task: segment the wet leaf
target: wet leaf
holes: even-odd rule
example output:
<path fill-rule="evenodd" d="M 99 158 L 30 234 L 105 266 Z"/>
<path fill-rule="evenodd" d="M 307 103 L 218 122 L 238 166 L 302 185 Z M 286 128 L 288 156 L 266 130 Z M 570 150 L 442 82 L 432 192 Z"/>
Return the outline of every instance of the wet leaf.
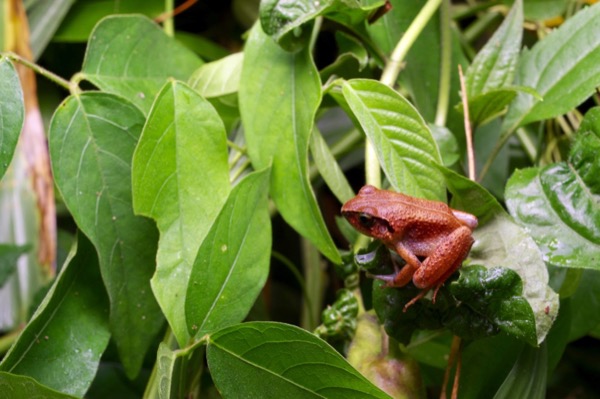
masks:
<path fill-rule="evenodd" d="M 544 342 L 539 348 L 535 348 L 524 346 L 517 360 L 509 374 L 495 395 L 493 399 L 516 398 L 521 398 L 542 399 L 546 397 L 547 371 L 547 346 Z"/>
<path fill-rule="evenodd" d="M 0 386 L 3 396 L 8 399 L 13 398 L 34 398 L 57 399 L 73 399 L 76 397 L 58 392 L 38 383 L 36 380 L 30 377 L 12 374 L 0 371 Z"/>
<path fill-rule="evenodd" d="M 292 2 L 279 0 L 267 0 L 260 3 L 260 21 L 262 28 L 267 35 L 271 36 L 285 49 L 289 51 L 296 51 L 305 46 L 310 36 L 311 27 L 309 23 L 319 16 L 324 16 L 344 25 L 350 27 L 365 21 L 373 11 L 383 5 L 385 1 L 376 1 L 368 5 L 356 0 L 325 0 L 321 1 L 301 0 Z"/>

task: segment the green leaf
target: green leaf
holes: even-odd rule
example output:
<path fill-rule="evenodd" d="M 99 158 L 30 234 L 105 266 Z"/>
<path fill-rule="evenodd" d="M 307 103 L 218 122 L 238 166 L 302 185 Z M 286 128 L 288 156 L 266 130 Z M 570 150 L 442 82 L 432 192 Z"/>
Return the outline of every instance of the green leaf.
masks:
<path fill-rule="evenodd" d="M 516 171 L 507 183 L 506 194 L 506 204 L 512 216 L 534 237 L 544 256 L 544 260 L 556 266 L 599 269 L 598 256 L 600 249 L 600 206 L 594 196 L 583 183 L 574 169 L 566 163 L 560 163 L 541 168 L 532 168 Z"/>
<path fill-rule="evenodd" d="M 310 150 L 316 166 L 320 174 L 332 192 L 341 203 L 344 203 L 355 196 L 354 192 L 348 182 L 343 172 L 318 129 L 315 126 L 310 138 Z"/>
<path fill-rule="evenodd" d="M 452 207 L 472 213 L 479 219 L 479 226 L 473 233 L 475 241 L 469 256 L 471 264 L 483 265 L 489 269 L 497 266 L 504 267 L 514 270 L 520 277 L 523 283 L 523 295 L 533 310 L 538 344 L 543 341 L 557 315 L 559 306 L 557 294 L 548 285 L 548 272 L 541 253 L 532 238 L 510 218 L 492 195 L 479 185 L 447 169 L 442 168 L 448 188 L 453 195 Z"/>
<path fill-rule="evenodd" d="M 325 0 L 321 1 L 301 0 L 292 2 L 280 0 L 266 0 L 260 2 L 260 21 L 262 28 L 267 35 L 271 36 L 286 50 L 295 51 L 304 47 L 310 35 L 312 29 L 306 25 L 319 16 L 326 16 L 348 27 L 353 26 L 365 21 L 374 10 L 382 6 L 385 2 L 380 0 L 369 5 L 363 5 L 361 1 L 355 0 Z"/>
<path fill-rule="evenodd" d="M 546 397 L 547 369 L 547 350 L 546 345 L 544 342 L 539 348 L 524 346 L 512 369 L 500 388 L 495 394 L 494 399 L 515 398 L 542 399 Z"/>
<path fill-rule="evenodd" d="M 583 184 L 594 194 L 600 194 L 600 159 L 597 155 L 600 150 L 600 107 L 596 107 L 589 110 L 586 114 L 579 127 L 569 155 L 569 161 L 577 173 Z"/>
<path fill-rule="evenodd" d="M 192 269 L 187 290 L 185 306 L 187 324 L 190 335 L 200 337 L 232 324 L 241 322 L 247 315 L 263 287 L 269 272 L 271 245 L 271 228 L 267 197 L 269 180 L 269 168 L 248 175 L 234 187 L 206 237 L 201 245 Z"/>
<path fill-rule="evenodd" d="M 213 378 L 222 395 L 227 398 L 256 397 L 301 398 L 387 398 L 390 397 L 375 387 L 330 346 L 309 332 L 290 325 L 270 322 L 253 322 L 233 326 L 222 330 L 212 335 L 207 350 L 207 360 Z M 235 380 L 235 384 L 230 383 Z"/>
<path fill-rule="evenodd" d="M 523 296 L 523 285 L 520 277 L 515 271 L 502 267 L 493 267 L 488 269 L 479 265 L 475 266 L 465 266 L 460 269 L 460 278 L 449 285 L 450 293 L 464 306 L 468 306 L 480 317 L 487 319 L 496 327 L 503 331 L 536 346 L 537 342 L 535 320 L 532 310 L 527 301 Z M 456 326 L 469 329 L 472 325 Z M 456 321 L 462 324 L 463 320 Z"/>
<path fill-rule="evenodd" d="M 65 393 L 81 397 L 85 394 L 93 380 L 100 362 L 100 358 L 106 347 L 110 338 L 107 313 L 108 302 L 101 278 L 95 249 L 84 236 L 80 234 L 77 246 L 72 251 L 65 265 L 48 293 L 15 343 L 0 364 L 0 370 L 12 373 L 31 377 L 41 384 Z M 0 381 L 3 393 L 7 390 Z M 31 397 L 27 395 L 19 397 Z"/>
<path fill-rule="evenodd" d="M 110 300 L 110 319 L 111 331 L 128 375 L 133 378 L 139 372 L 144 356 L 163 324 L 163 317 L 150 289 L 149 280 L 155 268 L 157 233 L 152 221 L 134 215 L 131 194 L 131 160 L 145 119 L 138 108 L 120 97 L 108 93 L 90 92 L 67 98 L 56 111 L 50 126 L 49 143 L 53 174 L 58 188 L 66 205 L 79 227 L 91 240 L 98 252 L 102 275 Z"/>
<path fill-rule="evenodd" d="M 226 139 L 223 123 L 210 103 L 184 83 L 173 81 L 167 83 L 158 95 L 150 113 L 134 155 L 132 170 L 134 207 L 136 213 L 151 217 L 156 220 L 160 235 L 156 272 L 151 281 L 152 289 L 181 347 L 185 346 L 189 339 L 185 317 L 185 292 L 192 267 L 199 247 L 215 219 L 230 191 Z"/>
<path fill-rule="evenodd" d="M 238 92 L 244 54 L 240 52 L 228 56 L 213 62 L 204 64 L 193 73 L 189 80 L 189 85 L 206 98 L 220 97 Z"/>
<path fill-rule="evenodd" d="M 523 6 L 524 12 L 526 20 L 543 21 L 564 15 L 570 0 L 525 0 Z M 503 1 L 506 3 L 507 0 Z"/>
<path fill-rule="evenodd" d="M 475 97 L 495 90 L 504 88 L 512 83 L 521 45 L 523 27 L 523 17 L 522 0 L 516 0 L 503 22 L 486 44 L 479 52 L 467 70 L 465 80 L 469 102 Z M 502 108 L 507 105 L 512 98 L 501 107 Z M 470 112 L 473 106 L 469 104 Z"/>
<path fill-rule="evenodd" d="M 3 398 L 10 399 L 33 398 L 58 399 L 71 399 L 76 397 L 57 392 L 38 383 L 35 379 L 25 376 L 16 375 L 0 371 L 0 386 L 2 389 Z"/>
<path fill-rule="evenodd" d="M 442 162 L 437 146 L 427 125 L 416 109 L 401 95 L 387 86 L 375 80 L 357 79 L 344 82 L 342 88 L 343 95 L 354 116 L 359 122 L 361 127 L 374 146 L 383 169 L 393 188 L 405 194 L 430 199 L 445 200 L 445 190 L 443 177 L 435 165 Z"/>
<path fill-rule="evenodd" d="M 591 95 L 600 84 L 600 37 L 597 33 L 597 22 L 600 17 L 600 3 L 584 8 L 528 51 L 523 52 L 517 69 L 516 83 L 531 87 L 543 97 L 544 101 L 538 102 L 529 95 L 519 94 L 510 107 L 504 126 L 511 130 L 521 125 L 540 120 L 556 117 L 574 108 Z"/>
<path fill-rule="evenodd" d="M 23 94 L 19 78 L 14 66 L 6 57 L 0 56 L 0 80 L 2 83 L 0 86 L 0 180 L 3 177 L 12 159 L 24 121 L 24 109 Z"/>
<path fill-rule="evenodd" d="M 156 94 L 169 78 L 185 80 L 203 63 L 193 52 L 166 35 L 157 25 L 147 18 L 136 15 L 113 16 L 103 19 L 95 28 L 90 37 L 82 69 L 82 76 L 104 91 L 121 95 L 131 101 L 147 113 Z"/>
<path fill-rule="evenodd" d="M 26 253 L 31 250 L 31 245 L 24 245 L 22 246 L 10 244 L 0 244 L 0 289 L 5 284 L 8 279 L 16 270 L 17 262 L 21 255 Z"/>
<path fill-rule="evenodd" d="M 65 42 L 86 42 L 88 39 L 95 25 L 103 18 L 116 14 L 143 14 L 150 18 L 157 17 L 160 13 L 164 11 L 164 1 L 160 0 L 128 0 L 124 2 L 117 0 L 88 0 L 84 1 L 75 1 L 69 12 L 54 36 L 50 36 L 52 41 Z M 47 3 L 43 1 L 37 1 L 37 3 Z"/>
<path fill-rule="evenodd" d="M 541 98 L 535 91 L 528 87 L 516 86 L 512 86 L 498 89 L 492 89 L 482 94 L 479 94 L 473 97 L 469 97 L 469 113 L 470 119 L 473 125 L 481 125 L 499 116 L 505 112 L 507 107 L 513 100 L 519 92 L 523 92 L 535 97 Z M 459 103 L 455 108 L 462 113 L 464 112 L 462 103 Z"/>
<path fill-rule="evenodd" d="M 284 51 L 262 32 L 260 25 L 256 23 L 246 44 L 239 97 L 242 120 L 244 126 L 249 156 L 255 169 L 262 169 L 272 164 L 272 172 L 270 193 L 281 215 L 295 230 L 312 241 L 319 250 L 334 263 L 341 263 L 340 256 L 327 230 L 308 179 L 308 153 L 309 139 L 314 123 L 315 114 L 321 100 L 321 86 L 318 73 L 307 50 L 292 54 Z"/>

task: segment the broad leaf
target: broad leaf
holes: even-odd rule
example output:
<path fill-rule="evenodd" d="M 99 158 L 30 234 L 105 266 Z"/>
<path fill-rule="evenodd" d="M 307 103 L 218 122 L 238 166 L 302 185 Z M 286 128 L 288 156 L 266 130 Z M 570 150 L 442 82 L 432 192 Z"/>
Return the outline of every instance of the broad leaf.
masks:
<path fill-rule="evenodd" d="M 528 123 L 558 116 L 572 109 L 589 97 L 600 84 L 600 38 L 597 22 L 600 17 L 600 3 L 581 9 L 576 15 L 569 19 L 559 28 L 537 43 L 531 50 L 523 53 L 519 62 L 516 77 L 516 84 L 530 86 L 544 98 L 541 102 L 526 94 L 519 94 L 511 106 L 504 124 L 506 130 L 510 131 L 519 126 Z"/>
<path fill-rule="evenodd" d="M 230 188 L 228 170 L 226 137 L 222 121 L 210 103 L 185 84 L 173 81 L 166 84 L 157 97 L 150 113 L 134 155 L 132 171 L 134 206 L 136 213 L 151 217 L 157 221 L 160 237 L 156 272 L 151 280 L 152 289 L 180 345 L 185 346 L 189 339 L 185 314 L 185 294 L 190 273 L 199 247 L 227 197 Z"/>
<path fill-rule="evenodd" d="M 367 77 L 371 75 L 371 71 L 366 69 L 370 59 L 369 54 L 361 41 L 354 37 L 340 30 L 335 32 L 336 43 L 338 50 L 338 55 L 334 62 L 320 70 L 321 80 L 325 82 L 329 79 L 335 77 L 353 78 L 354 77 Z"/>
<path fill-rule="evenodd" d="M 226 398 L 257 397 L 297 398 L 390 398 L 374 386 L 329 345 L 309 332 L 290 325 L 270 322 L 252 322 L 229 327 L 212 335 L 207 348 L 207 360 L 213 378 L 222 395 Z M 235 384 L 230 383 L 235 380 Z"/>
<path fill-rule="evenodd" d="M 593 108 L 586 115 L 577 133 L 569 158 L 569 163 L 563 162 L 542 168 L 533 168 L 516 171 L 508 182 L 506 190 L 507 206 L 512 215 L 521 223 L 534 238 L 542 251 L 545 260 L 555 266 L 600 269 L 597 257 L 600 247 L 600 205 L 596 197 L 600 192 L 600 179 L 598 173 L 600 167 L 597 152 L 600 147 L 600 108 Z"/>
<path fill-rule="evenodd" d="M 315 126 L 310 139 L 310 150 L 316 166 L 320 174 L 329 188 L 336 197 L 340 203 L 344 203 L 350 199 L 355 195 L 343 172 L 318 129 Z"/>
<path fill-rule="evenodd" d="M 7 58 L 0 56 L 0 88 L 0 178 L 1 180 L 12 159 L 24 121 L 24 109 L 23 94 L 20 81 L 14 66 Z"/>
<path fill-rule="evenodd" d="M 24 245 L 22 246 L 10 244 L 0 244 L 0 288 L 5 284 L 8 279 L 15 271 L 17 266 L 17 262 L 20 256 L 27 252 L 31 249 L 31 245 Z"/>
<path fill-rule="evenodd" d="M 465 73 L 465 83 L 470 104 L 472 98 L 490 91 L 504 88 L 512 83 L 521 45 L 523 19 L 522 0 L 516 0 L 503 22 L 486 44 L 479 52 Z M 469 104 L 470 111 L 473 105 Z M 507 105 L 509 100 L 501 108 Z"/>
<path fill-rule="evenodd" d="M 546 397 L 547 372 L 547 353 L 546 342 L 538 348 L 534 348 L 526 346 L 523 348 L 517 360 L 509 374 L 495 395 L 494 399 L 526 398 L 535 399 L 542 399 Z"/>
<path fill-rule="evenodd" d="M 365 21 L 373 11 L 383 5 L 385 1 L 376 1 L 369 5 L 363 5 L 363 2 L 356 0 L 325 0 L 321 1 L 301 0 L 292 2 L 280 0 L 265 0 L 260 3 L 260 22 L 265 33 L 274 38 L 283 48 L 292 51 L 302 48 L 306 43 L 312 29 L 307 24 L 319 16 L 323 15 L 349 27 L 353 26 Z"/>
<path fill-rule="evenodd" d="M 81 397 L 85 394 L 93 380 L 100 362 L 100 358 L 108 343 L 110 336 L 108 324 L 108 302 L 102 281 L 95 249 L 84 236 L 80 234 L 77 246 L 72 251 L 60 274 L 27 325 L 0 364 L 0 370 L 33 378 L 41 384 L 64 393 Z M 0 391 L 6 393 L 7 389 L 0 379 Z M 28 395 L 13 397 L 32 397 Z"/>
<path fill-rule="evenodd" d="M 269 181 L 269 170 L 265 169 L 248 175 L 235 186 L 201 245 L 192 269 L 187 290 L 185 306 L 187 324 L 190 335 L 199 338 L 229 325 L 243 321 L 262 289 L 268 275 L 271 250 L 271 228 L 267 197 Z"/>
<path fill-rule="evenodd" d="M 262 169 L 272 164 L 272 172 L 270 193 L 281 215 L 298 232 L 312 241 L 321 252 L 335 263 L 341 263 L 340 256 L 327 230 L 308 179 L 308 153 L 309 139 L 314 123 L 315 114 L 321 99 L 321 86 L 318 74 L 307 49 L 294 54 L 286 52 L 261 30 L 260 25 L 256 23 L 246 44 L 239 97 L 241 114 L 250 158 L 255 169 Z"/>
<path fill-rule="evenodd" d="M 90 37 L 82 70 L 82 76 L 104 91 L 122 95 L 131 101 L 147 113 L 156 94 L 169 78 L 185 80 L 203 63 L 193 52 L 166 35 L 157 25 L 147 18 L 137 15 L 127 15 L 125 16 L 113 16 L 103 19 L 95 28 Z"/>
<path fill-rule="evenodd" d="M 73 399 L 76 397 L 61 393 L 42 385 L 31 377 L 16 375 L 0 371 L 0 386 L 2 389 L 3 398 L 11 399 L 26 398 L 64 399 Z"/>
<path fill-rule="evenodd" d="M 149 280 L 155 268 L 157 233 L 152 221 L 134 215 L 131 194 L 131 161 L 144 121 L 142 113 L 134 106 L 120 97 L 107 93 L 89 92 L 78 96 L 71 96 L 59 107 L 52 120 L 49 135 L 49 143 L 53 174 L 58 188 L 66 205 L 79 227 L 89 238 L 97 249 L 103 278 L 110 300 L 110 315 L 111 331 L 128 375 L 133 376 L 137 375 L 146 352 L 163 324 L 163 317 L 150 289 Z M 131 334 L 132 329 L 138 333 Z"/>
<path fill-rule="evenodd" d="M 441 164 L 441 159 L 437 146 L 427 125 L 416 109 L 401 95 L 387 86 L 374 80 L 355 79 L 343 83 L 342 91 L 344 98 L 360 126 L 374 146 L 383 169 L 393 188 L 405 194 L 430 199 L 445 200 L 445 190 L 443 176 L 434 165 Z"/>
<path fill-rule="evenodd" d="M 189 85 L 206 98 L 220 97 L 238 92 L 244 54 L 240 52 L 203 65 L 193 73 L 189 80 Z"/>
<path fill-rule="evenodd" d="M 451 293 L 463 306 L 467 306 L 473 310 L 475 318 L 485 318 L 496 328 L 523 340 L 533 345 L 537 344 L 535 320 L 531 307 L 523 296 L 523 285 L 520 277 L 515 271 L 502 267 L 485 268 L 484 266 L 464 266 L 460 271 L 459 279 L 451 283 L 449 287 Z M 467 330 L 474 327 L 471 323 L 464 323 L 468 317 L 452 322 L 454 330 L 463 328 Z"/>
<path fill-rule="evenodd" d="M 521 278 L 523 285 L 523 296 L 532 308 L 535 319 L 536 338 L 538 344 L 542 342 L 557 315 L 559 306 L 557 294 L 548 285 L 548 272 L 541 253 L 533 240 L 522 228 L 517 225 L 490 194 L 481 186 L 447 169 L 442 169 L 444 173 L 449 190 L 453 195 L 452 207 L 472 213 L 479 218 L 479 227 L 474 231 L 473 235 L 476 240 L 469 256 L 473 264 L 480 264 L 489 269 L 497 266 L 504 267 L 514 270 Z"/>

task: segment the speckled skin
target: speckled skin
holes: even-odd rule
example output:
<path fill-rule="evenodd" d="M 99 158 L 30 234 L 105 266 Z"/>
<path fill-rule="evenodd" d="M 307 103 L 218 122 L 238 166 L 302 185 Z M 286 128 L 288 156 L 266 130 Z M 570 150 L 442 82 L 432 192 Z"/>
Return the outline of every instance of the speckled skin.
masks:
<path fill-rule="evenodd" d="M 397 252 L 406 262 L 406 266 L 392 275 L 383 275 L 374 277 L 387 281 L 387 285 L 393 287 L 402 287 L 412 280 L 415 286 L 424 290 L 416 300 L 421 297 L 430 289 L 435 286 L 437 290 L 454 271 L 459 268 L 473 244 L 472 231 L 477 225 L 477 218 L 470 214 L 452 209 L 442 202 L 420 199 L 389 191 L 383 190 L 367 185 L 360 190 L 357 196 L 345 203 L 342 208 L 342 215 L 361 233 L 380 240 L 387 246 Z M 422 263 L 418 257 L 426 258 Z"/>

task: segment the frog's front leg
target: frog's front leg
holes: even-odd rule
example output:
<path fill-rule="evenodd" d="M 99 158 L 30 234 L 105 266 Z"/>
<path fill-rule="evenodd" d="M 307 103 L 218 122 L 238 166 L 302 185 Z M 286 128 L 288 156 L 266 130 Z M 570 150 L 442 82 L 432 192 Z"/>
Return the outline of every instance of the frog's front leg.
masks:
<path fill-rule="evenodd" d="M 411 281 L 416 270 L 420 268 L 422 264 L 421 262 L 414 253 L 404 246 L 401 242 L 397 242 L 394 247 L 395 250 L 406 263 L 401 269 L 394 262 L 395 272 L 396 273 L 387 275 L 373 275 L 370 277 L 385 281 L 387 287 L 403 287 Z"/>

